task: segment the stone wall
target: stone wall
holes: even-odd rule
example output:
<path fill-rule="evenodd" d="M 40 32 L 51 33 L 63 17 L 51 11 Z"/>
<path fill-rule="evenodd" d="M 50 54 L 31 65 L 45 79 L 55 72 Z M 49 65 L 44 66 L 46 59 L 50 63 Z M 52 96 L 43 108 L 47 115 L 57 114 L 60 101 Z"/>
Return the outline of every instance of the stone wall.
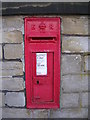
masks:
<path fill-rule="evenodd" d="M 2 110 L 2 114 L 3 118 L 87 118 L 88 116 L 88 77 L 89 73 L 88 62 L 90 61 L 89 57 L 90 51 L 88 51 L 88 16 L 59 16 L 57 17 L 61 17 L 61 50 L 62 48 L 61 55 L 61 82 L 60 103 L 60 109 L 26 109 L 25 85 L 24 74 L 24 17 L 27 17 L 25 16 L 6 16 L 2 17 L 2 41 L 0 41 L 0 64 L 2 64 L 2 78 L 0 75 L 0 83 L 2 79 L 2 90 L 0 90 L 0 96 L 2 96 L 2 105 L 0 105 L 0 108 L 4 108 Z"/>

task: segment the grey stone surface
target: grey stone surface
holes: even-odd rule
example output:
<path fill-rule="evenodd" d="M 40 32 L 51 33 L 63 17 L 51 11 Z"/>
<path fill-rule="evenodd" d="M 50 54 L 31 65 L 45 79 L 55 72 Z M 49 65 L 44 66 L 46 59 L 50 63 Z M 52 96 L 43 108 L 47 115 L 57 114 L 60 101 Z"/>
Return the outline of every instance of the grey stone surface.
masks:
<path fill-rule="evenodd" d="M 17 30 L 22 31 L 22 28 L 24 23 L 23 16 L 12 16 L 14 17 L 10 16 L 5 16 L 3 17 L 2 18 L 2 28 L 3 32 L 7 32 Z"/>
<path fill-rule="evenodd" d="M 85 56 L 85 66 L 84 70 L 86 71 L 90 71 L 90 54 L 89 56 Z"/>
<path fill-rule="evenodd" d="M 0 29 L 0 43 L 2 43 L 2 31 Z"/>
<path fill-rule="evenodd" d="M 62 55 L 61 66 L 63 67 L 61 69 L 62 75 L 72 73 L 81 73 L 81 56 L 79 55 Z"/>
<path fill-rule="evenodd" d="M 23 55 L 23 48 L 22 44 L 6 44 L 4 47 L 4 58 L 7 59 L 21 59 Z"/>
<path fill-rule="evenodd" d="M 2 78 L 0 78 L 0 90 L 2 90 Z M 0 75 L 0 77 L 1 77 L 1 76 Z"/>
<path fill-rule="evenodd" d="M 49 116 L 49 110 L 45 109 L 40 109 L 38 110 L 32 110 L 32 118 L 48 118 Z"/>
<path fill-rule="evenodd" d="M 9 78 L 5 77 L 7 78 L 2 78 L 2 90 L 15 91 L 25 90 L 24 89 L 24 82 L 23 78 L 15 78 L 17 77 L 13 78 Z"/>
<path fill-rule="evenodd" d="M 62 94 L 61 97 L 61 102 L 60 100 L 61 104 L 61 107 L 64 108 L 74 108 L 79 106 L 79 94 L 77 93 L 72 93 L 68 94 Z"/>
<path fill-rule="evenodd" d="M 88 96 L 88 92 L 84 93 L 82 93 L 82 107 L 88 107 L 88 99 L 89 101 Z"/>
<path fill-rule="evenodd" d="M 84 108 L 80 109 L 62 109 L 61 111 L 57 110 L 52 110 L 51 113 L 51 118 L 88 118 L 88 109 L 87 108 Z"/>
<path fill-rule="evenodd" d="M 31 110 L 26 109 L 14 108 L 3 108 L 2 112 L 3 114 L 2 113 L 3 117 L 4 118 L 30 118 L 31 116 Z"/>
<path fill-rule="evenodd" d="M 62 52 L 67 53 L 77 53 L 90 52 L 90 51 L 87 50 L 89 50 L 88 47 L 88 37 L 83 37 L 71 36 L 67 37 L 69 36 L 63 36 L 62 39 Z"/>
<path fill-rule="evenodd" d="M 69 118 L 69 115 L 68 110 L 62 110 L 64 109 L 60 110 L 51 110 L 50 117 L 51 118 Z"/>
<path fill-rule="evenodd" d="M 88 108 L 84 109 L 86 108 L 82 108 L 77 111 L 72 112 L 70 111 L 71 112 L 70 115 L 71 118 L 88 118 Z"/>
<path fill-rule="evenodd" d="M 15 108 L 4 108 L 3 111 L 3 118 L 48 118 L 48 110 L 43 109 L 41 110 L 42 109 L 36 110 L 25 109 Z"/>
<path fill-rule="evenodd" d="M 1 43 L 22 43 L 23 41 L 23 36 L 21 31 L 17 30 L 12 30 L 14 31 L 8 31 L 10 32 L 5 31 L 7 32 L 2 32 L 2 39 Z"/>
<path fill-rule="evenodd" d="M 3 76 L 7 76 L 5 77 L 10 76 L 14 76 L 23 75 L 23 67 L 21 62 L 7 61 L 9 62 L 0 62 L 1 65 L 2 63 L 2 71 L 1 70 L 0 73 L 2 72 L 2 77 Z"/>
<path fill-rule="evenodd" d="M 75 92 L 88 91 L 88 74 L 83 74 L 79 75 L 68 75 L 62 76 L 62 87 L 64 92 Z"/>
<path fill-rule="evenodd" d="M 65 16 L 63 17 L 62 18 L 62 33 L 65 34 L 73 34 L 84 35 L 88 35 L 88 16 L 67 16 L 69 17 Z"/>
<path fill-rule="evenodd" d="M 2 107 L 2 93 L 0 93 L 0 107 Z"/>
<path fill-rule="evenodd" d="M 0 119 L 2 119 L 2 108 L 0 108 Z"/>
<path fill-rule="evenodd" d="M 7 104 L 9 106 L 22 107 L 26 106 L 25 105 L 25 96 L 23 92 L 8 92 L 5 96 L 5 104 Z"/>
<path fill-rule="evenodd" d="M 0 59 L 2 59 L 2 45 L 0 45 Z"/>
<path fill-rule="evenodd" d="M 4 93 L 0 92 L 0 107 L 1 109 L 4 105 L 5 107 L 4 102 Z"/>

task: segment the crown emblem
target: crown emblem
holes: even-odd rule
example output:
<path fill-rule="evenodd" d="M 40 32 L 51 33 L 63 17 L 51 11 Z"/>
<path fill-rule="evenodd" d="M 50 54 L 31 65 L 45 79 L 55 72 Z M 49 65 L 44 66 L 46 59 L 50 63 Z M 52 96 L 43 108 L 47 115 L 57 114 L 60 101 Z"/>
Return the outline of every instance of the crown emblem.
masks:
<path fill-rule="evenodd" d="M 39 26 L 39 27 L 41 30 L 45 30 L 46 26 L 44 23 L 41 23 Z"/>

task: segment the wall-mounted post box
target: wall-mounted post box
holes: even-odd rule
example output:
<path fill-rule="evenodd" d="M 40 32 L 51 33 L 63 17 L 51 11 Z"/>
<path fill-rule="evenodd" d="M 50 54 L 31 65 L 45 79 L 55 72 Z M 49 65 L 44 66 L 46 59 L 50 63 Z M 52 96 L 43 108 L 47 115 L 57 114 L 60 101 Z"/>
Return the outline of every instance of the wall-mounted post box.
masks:
<path fill-rule="evenodd" d="M 26 96 L 27 108 L 59 108 L 60 87 L 60 18 L 25 18 L 25 70 L 26 88 Z"/>

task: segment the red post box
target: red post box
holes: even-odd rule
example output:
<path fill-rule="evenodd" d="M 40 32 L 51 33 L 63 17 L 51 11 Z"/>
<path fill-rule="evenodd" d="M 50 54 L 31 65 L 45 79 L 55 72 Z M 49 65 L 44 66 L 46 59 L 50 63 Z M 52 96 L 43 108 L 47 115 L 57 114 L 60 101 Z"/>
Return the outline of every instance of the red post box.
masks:
<path fill-rule="evenodd" d="M 59 108 L 60 87 L 60 18 L 25 18 L 25 70 L 26 88 L 26 96 L 27 108 Z"/>

